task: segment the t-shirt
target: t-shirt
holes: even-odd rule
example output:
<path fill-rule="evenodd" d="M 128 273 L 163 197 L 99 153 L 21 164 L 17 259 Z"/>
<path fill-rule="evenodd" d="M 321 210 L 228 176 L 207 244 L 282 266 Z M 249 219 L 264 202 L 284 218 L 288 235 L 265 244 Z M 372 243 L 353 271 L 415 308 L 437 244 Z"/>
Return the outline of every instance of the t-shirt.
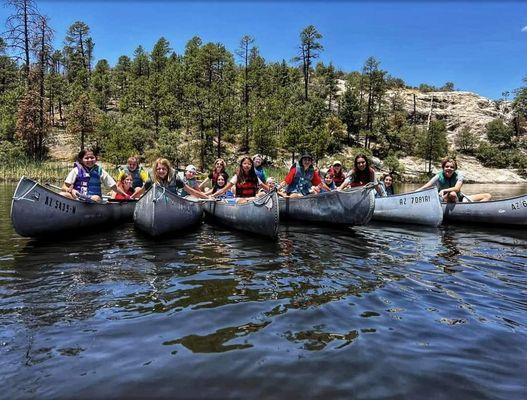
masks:
<path fill-rule="evenodd" d="M 284 180 L 285 180 L 286 184 L 291 185 L 293 181 L 296 174 L 296 167 L 292 167 L 287 175 Z M 317 169 L 316 171 L 315 169 L 311 182 L 313 186 L 319 186 L 322 181 Z"/>
<path fill-rule="evenodd" d="M 235 174 L 230 180 L 230 184 L 231 183 L 234 185 L 238 184 L 237 183 L 237 177 L 239 177 Z M 261 185 L 262 183 L 262 182 L 259 177 L 258 180 L 258 185 Z"/>
<path fill-rule="evenodd" d="M 438 188 L 438 192 L 440 190 L 440 186 L 439 179 L 440 173 L 438 173 L 431 179 L 430 183 Z M 460 172 L 456 171 L 457 175 L 457 182 L 459 182 L 463 183 L 464 177 Z"/>
<path fill-rule="evenodd" d="M 114 179 L 103 169 L 102 168 L 101 179 L 101 183 L 110 188 L 117 184 L 116 183 Z M 73 185 L 75 182 L 77 178 L 78 174 L 78 170 L 75 166 L 69 173 L 65 180 L 65 184 Z"/>

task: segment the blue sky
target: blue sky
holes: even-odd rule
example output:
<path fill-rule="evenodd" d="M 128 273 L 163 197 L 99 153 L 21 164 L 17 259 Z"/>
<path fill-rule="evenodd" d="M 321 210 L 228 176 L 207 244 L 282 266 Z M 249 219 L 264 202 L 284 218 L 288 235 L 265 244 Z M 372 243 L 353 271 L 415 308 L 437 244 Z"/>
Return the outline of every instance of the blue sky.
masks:
<path fill-rule="evenodd" d="M 68 26 L 77 20 L 82 20 L 90 26 L 95 45 L 95 59 L 106 58 L 113 65 L 121 54 L 132 56 L 135 48 L 141 44 L 149 51 L 162 35 L 169 41 L 173 50 L 182 54 L 186 42 L 195 35 L 200 36 L 204 42 L 220 42 L 233 52 L 238 46 L 240 38 L 246 34 L 252 35 L 264 58 L 269 61 L 291 60 L 297 51 L 300 31 L 309 24 L 314 24 L 323 36 L 322 42 L 324 49 L 320 59 L 346 71 L 359 70 L 368 56 L 373 56 L 380 60 L 382 68 L 411 85 L 427 83 L 439 86 L 451 80 L 457 88 L 475 92 L 491 98 L 500 98 L 502 92 L 512 90 L 522 85 L 522 78 L 527 77 L 527 1 L 389 1 L 291 1 L 287 2 L 271 1 L 194 1 L 119 1 L 36 1 L 40 10 L 51 18 L 51 24 L 56 32 L 56 45 L 61 47 Z M 0 20 L 4 22 L 11 9 L 0 7 Z"/>

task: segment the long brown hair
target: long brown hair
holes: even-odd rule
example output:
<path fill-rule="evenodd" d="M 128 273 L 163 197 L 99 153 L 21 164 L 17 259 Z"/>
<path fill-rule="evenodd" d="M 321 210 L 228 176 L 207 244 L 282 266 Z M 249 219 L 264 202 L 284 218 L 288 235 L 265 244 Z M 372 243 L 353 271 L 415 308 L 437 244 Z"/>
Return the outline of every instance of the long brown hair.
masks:
<path fill-rule="evenodd" d="M 246 182 L 258 182 L 258 178 L 254 169 L 254 163 L 251 157 L 247 156 L 245 156 L 240 160 L 238 168 L 236 172 L 237 176 L 237 182 L 241 184 L 241 183 Z M 251 165 L 251 167 L 248 173 L 248 175 L 245 175 L 243 171 L 242 165 L 245 160 L 246 160 L 250 161 Z"/>
<path fill-rule="evenodd" d="M 168 160 L 164 158 L 159 158 L 154 162 L 153 169 L 153 179 L 155 183 L 160 183 L 164 181 L 168 181 L 169 183 L 173 177 L 174 172 L 169 161 L 170 160 Z M 162 180 L 157 171 L 157 165 L 161 165 L 167 168 L 167 175 L 165 179 L 166 180 Z"/>
<path fill-rule="evenodd" d="M 365 154 L 359 153 L 361 154 L 356 155 L 354 161 L 354 167 L 351 172 L 354 177 L 354 181 L 352 182 L 365 184 L 369 182 L 373 182 L 375 179 L 375 171 L 370 167 L 370 163 L 368 158 Z M 366 162 L 366 166 L 364 170 L 360 170 L 358 167 L 358 159 L 363 158 Z"/>

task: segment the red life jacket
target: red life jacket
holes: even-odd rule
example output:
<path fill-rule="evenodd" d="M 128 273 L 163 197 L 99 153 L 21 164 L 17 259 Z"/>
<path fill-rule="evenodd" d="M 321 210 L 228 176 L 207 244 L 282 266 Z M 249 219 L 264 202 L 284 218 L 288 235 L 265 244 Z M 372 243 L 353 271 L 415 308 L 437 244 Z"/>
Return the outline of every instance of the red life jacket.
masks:
<path fill-rule="evenodd" d="M 257 180 L 246 180 L 241 183 L 239 179 L 238 180 L 236 184 L 236 196 L 239 197 L 246 198 L 251 197 L 255 197 L 258 190 L 258 184 Z"/>

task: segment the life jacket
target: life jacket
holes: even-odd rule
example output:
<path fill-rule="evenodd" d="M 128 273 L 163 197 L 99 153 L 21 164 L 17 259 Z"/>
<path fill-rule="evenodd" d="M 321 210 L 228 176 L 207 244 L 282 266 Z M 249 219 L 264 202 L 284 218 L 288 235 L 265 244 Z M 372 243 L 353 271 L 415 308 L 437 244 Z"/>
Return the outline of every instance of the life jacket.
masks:
<path fill-rule="evenodd" d="M 246 198 L 251 197 L 255 197 L 257 193 L 258 189 L 258 178 L 241 181 L 238 176 L 236 187 L 236 196 L 239 197 Z"/>
<path fill-rule="evenodd" d="M 143 178 L 141 177 L 142 173 L 144 176 L 143 168 L 139 166 L 134 171 L 130 171 L 128 167 L 129 166 L 124 166 L 120 169 L 126 174 L 131 174 L 133 178 L 132 188 L 134 189 L 138 187 L 142 187 L 144 183 Z"/>
<path fill-rule="evenodd" d="M 336 186 L 338 187 L 343 183 L 345 179 L 345 174 L 343 173 L 342 166 L 338 174 L 336 172 L 332 166 L 328 172 L 329 173 L 333 176 L 333 180 Z"/>
<path fill-rule="evenodd" d="M 315 170 L 312 164 L 305 172 L 301 165 L 298 162 L 295 167 L 296 169 L 295 175 L 292 183 L 288 187 L 287 193 L 298 192 L 304 195 L 308 195 L 312 185 L 312 180 L 314 176 Z"/>
<path fill-rule="evenodd" d="M 91 196 L 95 195 L 102 196 L 101 185 L 102 167 L 96 164 L 89 170 L 81 164 L 75 161 L 75 166 L 77 169 L 77 177 L 73 185 L 74 189 L 82 194 L 87 196 Z"/>
<path fill-rule="evenodd" d="M 454 187 L 457 183 L 458 179 L 458 175 L 456 171 L 455 170 L 450 178 L 448 178 L 444 175 L 444 171 L 442 171 L 438 173 L 438 191 L 452 187 Z M 459 192 L 457 192 L 457 196 L 460 201 L 463 199 L 463 195 Z"/>
<path fill-rule="evenodd" d="M 266 176 L 265 172 L 262 166 L 258 166 L 260 167 L 254 167 L 255 172 L 257 176 L 261 181 L 265 183 L 267 179 Z"/>

